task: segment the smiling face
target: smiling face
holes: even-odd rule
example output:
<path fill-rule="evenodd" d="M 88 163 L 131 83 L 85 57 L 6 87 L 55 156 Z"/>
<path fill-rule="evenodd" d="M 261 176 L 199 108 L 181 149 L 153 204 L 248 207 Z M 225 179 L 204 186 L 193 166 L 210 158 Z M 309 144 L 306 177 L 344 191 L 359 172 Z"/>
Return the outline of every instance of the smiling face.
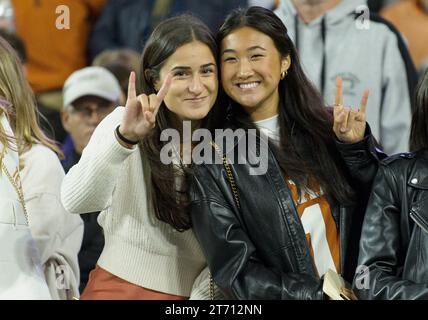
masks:
<path fill-rule="evenodd" d="M 160 80 L 156 87 L 163 82 L 168 72 L 172 72 L 172 82 L 164 101 L 167 108 L 176 115 L 179 120 L 201 120 L 206 116 L 216 101 L 218 90 L 217 68 L 215 58 L 209 47 L 203 43 L 198 41 L 194 41 L 178 48 L 166 61 L 160 71 Z"/>
<path fill-rule="evenodd" d="M 265 34 L 249 27 L 243 27 L 233 31 L 222 40 L 221 45 L 221 78 L 223 87 L 228 96 L 241 105 L 250 115 L 254 121 L 265 119 L 273 116 L 277 114 L 279 101 L 278 84 L 281 79 L 281 73 L 287 71 L 290 65 L 290 57 L 282 58 L 279 52 L 276 48 L 271 38 Z"/>

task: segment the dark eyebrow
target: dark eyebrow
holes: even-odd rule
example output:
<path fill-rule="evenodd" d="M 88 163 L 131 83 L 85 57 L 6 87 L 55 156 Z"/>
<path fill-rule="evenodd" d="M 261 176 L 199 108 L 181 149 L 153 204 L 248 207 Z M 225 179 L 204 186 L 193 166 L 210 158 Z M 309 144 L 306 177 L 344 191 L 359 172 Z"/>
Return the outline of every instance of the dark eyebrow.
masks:
<path fill-rule="evenodd" d="M 235 53 L 236 51 L 232 49 L 226 49 L 222 51 L 222 55 L 226 53 Z"/>
<path fill-rule="evenodd" d="M 201 69 L 206 68 L 211 66 L 215 66 L 213 67 L 217 66 L 213 63 L 209 63 L 205 64 L 200 67 Z"/>
<path fill-rule="evenodd" d="M 247 48 L 247 51 L 252 51 L 258 49 L 265 51 L 266 51 L 266 49 L 260 46 L 256 45 L 257 46 L 254 46 Z M 222 55 L 226 53 L 234 53 L 237 51 L 233 49 L 225 49 L 224 51 L 223 49 Z"/>
<path fill-rule="evenodd" d="M 191 70 L 191 68 L 187 66 L 178 66 L 174 67 L 171 71 L 182 70 Z"/>
<path fill-rule="evenodd" d="M 251 51 L 253 50 L 260 49 L 264 51 L 266 51 L 266 49 L 260 46 L 256 46 L 258 45 L 254 46 L 253 46 L 247 49 L 247 51 Z"/>
<path fill-rule="evenodd" d="M 178 71 L 176 70 L 180 71 L 184 70 L 186 71 L 191 70 L 191 67 L 187 66 L 178 66 L 174 67 L 171 71 Z M 211 66 L 215 66 L 215 64 L 213 63 L 208 63 L 203 65 L 199 68 L 205 68 Z"/>

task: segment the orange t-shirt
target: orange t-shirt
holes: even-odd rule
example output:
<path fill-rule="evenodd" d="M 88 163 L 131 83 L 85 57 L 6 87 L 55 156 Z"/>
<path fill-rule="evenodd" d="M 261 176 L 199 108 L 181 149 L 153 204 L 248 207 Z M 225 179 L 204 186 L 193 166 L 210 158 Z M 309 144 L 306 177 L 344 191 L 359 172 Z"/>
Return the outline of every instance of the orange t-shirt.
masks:
<path fill-rule="evenodd" d="M 320 277 L 326 273 L 330 268 L 340 274 L 340 243 L 339 232 L 331 212 L 330 206 L 318 184 L 311 183 L 311 190 L 307 189 L 301 190 L 300 197 L 297 188 L 293 181 L 287 179 L 287 183 L 290 190 L 305 232 L 311 254 Z"/>
<path fill-rule="evenodd" d="M 106 0 L 12 0 L 16 19 L 16 30 L 19 37 L 24 41 L 28 57 L 27 68 L 29 81 L 36 93 L 53 90 L 62 89 L 63 83 L 70 74 L 76 70 L 87 66 L 87 45 L 94 18 L 99 16 Z"/>

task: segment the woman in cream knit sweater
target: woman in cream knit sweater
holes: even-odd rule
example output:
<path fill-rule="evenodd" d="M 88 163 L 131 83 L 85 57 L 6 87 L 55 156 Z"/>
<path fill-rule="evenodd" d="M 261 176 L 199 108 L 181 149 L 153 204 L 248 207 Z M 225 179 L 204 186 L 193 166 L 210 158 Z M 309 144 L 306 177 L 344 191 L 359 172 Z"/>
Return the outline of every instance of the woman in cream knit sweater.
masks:
<path fill-rule="evenodd" d="M 167 299 L 208 298 L 208 275 L 205 258 L 190 226 L 190 221 L 186 208 L 186 197 L 182 196 L 185 189 L 181 159 L 177 149 L 175 164 L 162 164 L 160 154 L 165 142 L 160 142 L 162 130 L 172 128 L 181 133 L 182 120 L 191 120 L 192 128 L 207 127 L 203 120 L 214 106 L 217 98 L 218 84 L 215 40 L 207 27 L 199 20 L 190 16 L 181 16 L 164 21 L 156 28 L 147 43 L 143 53 L 140 76 L 144 94 L 136 96 L 134 72 L 130 77 L 126 107 L 119 107 L 103 120 L 96 129 L 79 162 L 67 174 L 62 185 L 62 203 L 68 211 L 75 214 L 102 211 L 98 219 L 105 233 L 105 247 L 100 257 L 96 268 L 91 272 L 88 284 L 81 299 Z"/>

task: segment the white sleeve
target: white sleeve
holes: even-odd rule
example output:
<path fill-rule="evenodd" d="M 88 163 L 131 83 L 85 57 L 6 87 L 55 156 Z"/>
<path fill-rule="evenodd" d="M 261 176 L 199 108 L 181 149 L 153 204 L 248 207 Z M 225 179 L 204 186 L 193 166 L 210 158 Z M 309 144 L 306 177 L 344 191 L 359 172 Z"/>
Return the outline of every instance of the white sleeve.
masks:
<path fill-rule="evenodd" d="M 131 150 L 124 147 L 117 141 L 114 131 L 121 121 L 124 109 L 123 107 L 118 107 L 101 122 L 94 132 L 87 146 L 83 151 L 80 161 L 69 170 L 62 184 L 61 191 L 61 199 L 66 210 L 72 213 L 88 213 L 102 211 L 110 205 L 117 179 L 121 173 L 121 168 L 124 161 L 134 152 L 138 152 L 138 147 Z"/>
<path fill-rule="evenodd" d="M 60 201 L 60 191 L 61 183 L 64 177 L 64 172 L 57 156 L 47 147 L 39 145 L 34 145 L 31 150 L 23 154 L 24 166 L 21 172 L 23 189 L 29 221 L 30 230 L 35 241 L 39 252 L 47 283 L 53 299 L 71 299 L 79 296 L 79 273 L 78 254 L 81 246 L 83 235 L 83 222 L 80 216 L 70 214 L 65 210 Z"/>

